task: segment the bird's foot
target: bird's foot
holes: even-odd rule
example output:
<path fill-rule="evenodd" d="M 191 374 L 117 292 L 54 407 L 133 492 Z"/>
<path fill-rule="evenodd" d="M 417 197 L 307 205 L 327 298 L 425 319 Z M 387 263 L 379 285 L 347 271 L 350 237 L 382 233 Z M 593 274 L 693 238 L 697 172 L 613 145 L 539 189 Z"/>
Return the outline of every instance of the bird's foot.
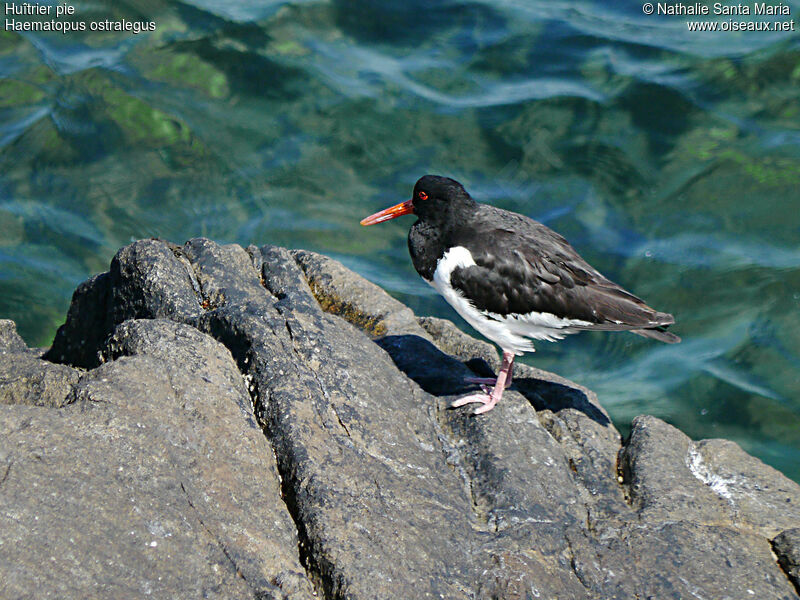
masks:
<path fill-rule="evenodd" d="M 493 409 L 499 398 L 496 398 L 493 394 L 485 393 L 476 393 L 458 399 L 453 402 L 450 407 L 453 408 L 457 408 L 472 403 L 479 403 L 483 405 L 475 409 L 472 413 L 476 415 L 485 413 Z"/>
<path fill-rule="evenodd" d="M 471 377 L 467 377 L 463 379 L 465 383 L 474 384 L 479 384 L 482 388 L 486 386 L 494 387 L 497 382 L 497 378 Z M 511 380 L 509 377 L 505 385 L 506 390 L 511 384 Z"/>
<path fill-rule="evenodd" d="M 466 381 L 481 384 L 483 392 L 469 395 L 458 399 L 451 404 L 451 408 L 455 408 L 472 403 L 483 404 L 473 411 L 474 416 L 491 411 L 501 398 L 506 387 L 510 384 L 514 358 L 514 354 L 509 351 L 504 351 L 503 356 L 503 362 L 500 371 L 496 380 L 485 378 L 466 378 Z M 488 385 L 495 385 L 490 391 Z"/>

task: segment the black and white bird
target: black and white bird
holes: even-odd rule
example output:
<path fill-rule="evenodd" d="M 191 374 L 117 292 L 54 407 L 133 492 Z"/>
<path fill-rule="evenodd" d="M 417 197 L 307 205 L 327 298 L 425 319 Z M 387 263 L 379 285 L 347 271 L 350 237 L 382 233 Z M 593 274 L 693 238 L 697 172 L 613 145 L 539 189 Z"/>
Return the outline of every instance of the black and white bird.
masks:
<path fill-rule="evenodd" d="M 481 384 L 484 391 L 455 400 L 452 407 L 480 403 L 474 414 L 486 413 L 494 407 L 511 381 L 514 357 L 534 350 L 533 340 L 555 341 L 584 330 L 627 331 L 667 343 L 677 343 L 681 338 L 665 330 L 675 322 L 672 315 L 654 310 L 642 300 L 606 278 L 584 260 L 563 237 L 544 225 L 525 216 L 476 202 L 458 181 L 445 177 L 425 175 L 416 182 L 411 199 L 362 219 L 361 225 L 374 225 L 412 212 L 418 218 L 409 231 L 408 244 L 414 267 L 472 327 L 503 349 L 502 367 L 496 379 L 468 378 L 468 382 Z"/>

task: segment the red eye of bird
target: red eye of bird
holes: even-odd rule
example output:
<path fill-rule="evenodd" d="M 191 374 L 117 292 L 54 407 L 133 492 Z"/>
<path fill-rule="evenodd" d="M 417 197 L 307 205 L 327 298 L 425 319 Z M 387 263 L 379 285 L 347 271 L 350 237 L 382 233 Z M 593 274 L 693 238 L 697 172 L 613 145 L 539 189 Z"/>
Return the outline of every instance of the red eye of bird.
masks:
<path fill-rule="evenodd" d="M 418 194 L 418 198 L 421 200 L 427 200 L 428 198 L 428 194 L 423 191 L 420 191 Z"/>

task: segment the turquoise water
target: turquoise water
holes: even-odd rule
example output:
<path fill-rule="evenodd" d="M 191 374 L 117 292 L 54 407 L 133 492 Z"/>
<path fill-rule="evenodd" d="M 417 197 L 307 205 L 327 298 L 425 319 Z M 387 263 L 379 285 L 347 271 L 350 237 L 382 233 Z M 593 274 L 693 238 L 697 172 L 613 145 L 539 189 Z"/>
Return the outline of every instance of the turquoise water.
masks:
<path fill-rule="evenodd" d="M 49 345 L 78 282 L 106 268 L 117 248 L 135 239 L 157 235 L 178 242 L 201 234 L 221 241 L 303 247 L 327 253 L 384 287 L 419 312 L 459 319 L 414 272 L 405 248 L 409 217 L 367 229 L 357 225 L 361 217 L 408 197 L 415 180 L 424 173 L 446 174 L 462 181 L 477 199 L 532 216 L 558 230 L 600 271 L 676 317 L 683 344 L 667 346 L 626 334 L 581 334 L 558 344 L 541 343 L 528 361 L 594 388 L 622 431 L 636 413 L 656 414 L 696 437 L 726 437 L 800 481 L 800 43 L 797 32 L 689 33 L 684 18 L 645 14 L 636 2 L 547 1 L 417 2 L 349 0 L 286 2 L 142 2 L 74 2 L 75 18 L 88 23 L 102 19 L 156 22 L 155 33 L 0 33 L 0 317 L 15 319 L 29 345 Z M 791 18 L 798 18 L 800 5 L 790 2 Z"/>

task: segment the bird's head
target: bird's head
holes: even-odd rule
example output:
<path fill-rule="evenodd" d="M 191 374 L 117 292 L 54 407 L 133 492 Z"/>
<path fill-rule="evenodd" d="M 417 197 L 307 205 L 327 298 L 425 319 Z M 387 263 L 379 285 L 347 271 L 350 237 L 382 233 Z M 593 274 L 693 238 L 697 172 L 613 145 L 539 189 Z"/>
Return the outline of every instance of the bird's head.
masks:
<path fill-rule="evenodd" d="M 376 224 L 407 214 L 415 214 L 420 220 L 435 222 L 446 219 L 456 209 L 474 202 L 461 184 L 453 179 L 435 175 L 425 175 L 416 182 L 411 199 L 378 212 L 363 219 L 360 223 L 365 226 Z"/>

